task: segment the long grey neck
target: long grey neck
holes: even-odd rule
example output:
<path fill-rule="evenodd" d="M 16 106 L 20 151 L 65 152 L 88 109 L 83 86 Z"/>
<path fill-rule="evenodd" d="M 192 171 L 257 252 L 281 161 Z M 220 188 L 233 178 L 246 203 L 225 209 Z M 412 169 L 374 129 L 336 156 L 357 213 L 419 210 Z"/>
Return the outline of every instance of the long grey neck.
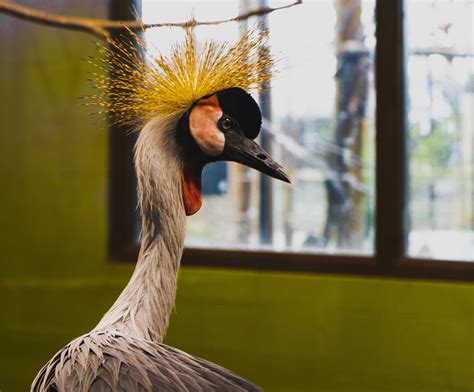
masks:
<path fill-rule="evenodd" d="M 147 124 L 140 133 L 135 150 L 135 160 L 138 182 L 138 193 L 142 222 L 141 247 L 135 270 L 128 284 L 112 307 L 106 314 L 95 329 L 117 330 L 135 337 L 160 342 L 163 338 L 168 325 L 170 314 L 174 306 L 178 272 L 184 244 L 185 213 L 181 193 L 181 171 L 180 155 L 172 135 L 176 123 L 172 121 L 166 123 L 154 121 Z"/>

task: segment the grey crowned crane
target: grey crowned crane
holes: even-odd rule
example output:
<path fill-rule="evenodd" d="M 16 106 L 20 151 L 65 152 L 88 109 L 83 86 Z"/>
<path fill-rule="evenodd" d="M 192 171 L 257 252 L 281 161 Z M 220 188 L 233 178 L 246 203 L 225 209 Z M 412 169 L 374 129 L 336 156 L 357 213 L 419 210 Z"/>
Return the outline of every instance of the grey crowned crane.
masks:
<path fill-rule="evenodd" d="M 100 91 L 93 98 L 121 124 L 128 124 L 138 119 L 143 122 L 135 148 L 135 164 L 138 181 L 139 204 L 142 222 L 141 246 L 135 270 L 129 282 L 116 301 L 93 330 L 67 344 L 40 370 L 31 387 L 32 392 L 58 391 L 62 392 L 111 391 L 259 391 L 258 387 L 223 368 L 162 343 L 175 300 L 177 276 L 184 244 L 185 217 L 197 212 L 201 205 L 201 172 L 205 164 L 216 161 L 235 161 L 287 182 L 288 178 L 283 169 L 254 140 L 261 129 L 261 115 L 258 105 L 247 91 L 268 78 L 272 60 L 268 51 L 261 51 L 264 34 L 249 33 L 233 46 L 209 42 L 198 55 L 192 33 L 188 31 L 185 44 L 174 48 L 170 57 L 144 58 L 144 51 L 136 48 L 136 42 L 143 44 L 137 35 L 133 44 L 126 40 L 111 41 L 112 50 L 102 46 L 105 70 L 113 67 L 116 76 L 109 81 L 105 75 L 96 75 L 96 85 Z"/>

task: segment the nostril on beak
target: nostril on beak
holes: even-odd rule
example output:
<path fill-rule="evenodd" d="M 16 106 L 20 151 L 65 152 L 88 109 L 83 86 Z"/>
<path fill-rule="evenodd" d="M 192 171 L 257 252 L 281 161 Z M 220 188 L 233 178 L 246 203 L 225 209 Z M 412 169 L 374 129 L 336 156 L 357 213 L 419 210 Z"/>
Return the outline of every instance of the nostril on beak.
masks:
<path fill-rule="evenodd" d="M 265 154 L 261 153 L 257 154 L 257 157 L 262 160 L 266 160 L 267 156 Z"/>

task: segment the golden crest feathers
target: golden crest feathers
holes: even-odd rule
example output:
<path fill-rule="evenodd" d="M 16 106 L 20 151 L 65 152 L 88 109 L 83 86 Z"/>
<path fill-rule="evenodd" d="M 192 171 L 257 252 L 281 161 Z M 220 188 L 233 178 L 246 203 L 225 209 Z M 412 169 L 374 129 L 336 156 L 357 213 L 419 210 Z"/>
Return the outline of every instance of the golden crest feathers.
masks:
<path fill-rule="evenodd" d="M 234 44 L 207 41 L 202 46 L 202 50 L 198 51 L 192 28 L 187 28 L 185 43 L 174 45 L 169 56 L 158 54 L 146 53 L 146 44 L 140 36 L 130 31 L 128 35 L 108 40 L 107 44 L 99 44 L 99 61 L 92 62 L 100 71 L 93 74 L 92 81 L 98 93 L 88 97 L 89 104 L 100 106 L 99 113 L 109 113 L 114 124 L 134 127 L 153 118 L 172 116 L 185 111 L 197 100 L 202 97 L 230 87 L 239 87 L 247 91 L 257 90 L 270 80 L 272 68 L 275 62 L 267 46 L 268 31 L 250 31 Z"/>

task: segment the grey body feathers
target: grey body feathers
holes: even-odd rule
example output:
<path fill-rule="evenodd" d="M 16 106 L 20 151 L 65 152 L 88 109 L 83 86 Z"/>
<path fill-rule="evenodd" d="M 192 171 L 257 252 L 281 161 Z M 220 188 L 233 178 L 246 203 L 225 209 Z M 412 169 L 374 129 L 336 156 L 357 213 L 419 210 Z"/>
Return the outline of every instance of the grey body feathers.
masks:
<path fill-rule="evenodd" d="M 55 355 L 41 370 L 34 381 L 31 392 L 51 392 L 55 391 L 74 392 L 113 392 L 198 391 L 261 391 L 256 386 L 224 369 L 209 362 L 192 356 L 163 344 L 134 338 L 117 332 L 105 332 L 97 331 L 75 339 Z"/>
<path fill-rule="evenodd" d="M 39 372 L 31 387 L 31 392 L 89 392 L 115 391 L 119 392 L 184 391 L 259 391 L 257 387 L 220 367 L 162 344 L 162 340 L 168 325 L 169 316 L 174 305 L 178 271 L 184 245 L 185 214 L 182 200 L 181 179 L 183 160 L 182 152 L 176 142 L 176 117 L 163 121 L 150 121 L 141 132 L 136 145 L 135 160 L 138 182 L 138 196 L 142 221 L 141 248 L 136 267 L 129 282 L 113 305 L 91 332 L 74 340 L 57 353 Z"/>

